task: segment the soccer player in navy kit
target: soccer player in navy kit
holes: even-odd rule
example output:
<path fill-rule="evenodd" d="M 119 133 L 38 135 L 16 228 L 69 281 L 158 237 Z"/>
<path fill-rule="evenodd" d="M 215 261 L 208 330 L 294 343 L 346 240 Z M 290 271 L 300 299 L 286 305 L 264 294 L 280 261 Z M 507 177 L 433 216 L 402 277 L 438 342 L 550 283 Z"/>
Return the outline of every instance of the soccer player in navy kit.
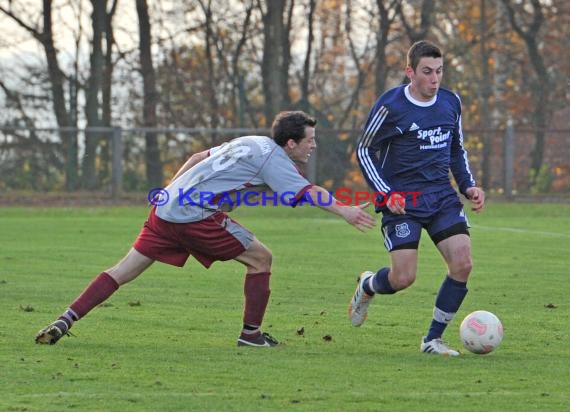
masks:
<path fill-rule="evenodd" d="M 298 165 L 306 164 L 312 151 L 316 148 L 315 133 L 316 120 L 302 111 L 279 112 L 272 125 L 272 138 L 264 136 L 246 136 L 234 139 L 220 146 L 192 155 L 176 174 L 165 190 L 171 196 L 167 203 L 152 208 L 150 214 L 132 248 L 122 260 L 113 267 L 99 274 L 71 304 L 58 319 L 38 332 L 35 343 L 54 344 L 71 329 L 71 325 L 107 299 L 122 285 L 133 280 L 142 273 L 155 261 L 182 267 L 190 255 L 207 268 L 215 261 L 235 260 L 245 265 L 243 327 L 237 342 L 238 346 L 271 347 L 279 343 L 260 329 L 270 295 L 269 281 L 271 272 L 272 252 L 250 232 L 225 213 L 236 206 L 241 193 L 264 193 L 269 190 L 274 192 L 273 203 L 276 197 L 292 206 L 309 196 L 310 203 L 341 217 L 359 230 L 371 229 L 375 224 L 375 219 L 362 210 L 367 205 L 353 206 L 340 205 L 325 188 L 309 183 L 300 172 Z M 214 286 L 211 293 L 215 294 L 224 293 Z M 242 199 L 246 205 L 257 203 Z"/>
<path fill-rule="evenodd" d="M 357 287 L 349 306 L 349 316 L 353 326 L 361 326 L 366 319 L 368 307 L 375 294 L 392 294 L 411 286 L 416 278 L 419 241 L 422 229 L 426 230 L 447 264 L 447 273 L 436 298 L 431 324 L 420 345 L 421 352 L 455 357 L 460 353 L 448 347 L 442 340 L 442 335 L 458 310 L 467 292 L 467 281 L 472 269 L 471 246 L 467 222 L 460 199 L 449 179 L 449 170 L 453 175 L 460 193 L 472 202 L 472 211 L 479 212 L 483 208 L 485 197 L 483 190 L 477 186 L 471 173 L 463 143 L 460 100 L 456 94 L 440 87 L 443 71 L 443 58 L 441 50 L 431 42 L 419 41 L 412 45 L 408 52 L 405 72 L 411 83 L 389 90 L 379 97 L 372 108 L 357 145 L 357 158 L 362 172 L 368 183 L 379 194 L 376 211 L 382 213 L 382 228 L 385 246 L 390 254 L 391 267 L 382 267 L 375 273 L 366 271 L 360 275 Z M 409 194 L 403 199 L 396 198 L 396 192 Z"/>

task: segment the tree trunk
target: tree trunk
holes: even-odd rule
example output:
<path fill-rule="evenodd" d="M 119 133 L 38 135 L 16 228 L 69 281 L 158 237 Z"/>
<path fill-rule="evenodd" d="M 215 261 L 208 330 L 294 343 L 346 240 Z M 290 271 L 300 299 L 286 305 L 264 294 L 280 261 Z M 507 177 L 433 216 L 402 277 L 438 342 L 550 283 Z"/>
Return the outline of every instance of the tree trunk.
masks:
<path fill-rule="evenodd" d="M 101 126 L 99 94 L 102 88 L 103 71 L 105 62 L 102 47 L 102 40 L 105 29 L 106 9 L 106 0 L 91 0 L 93 9 L 92 14 L 92 28 L 93 32 L 92 45 L 92 49 L 90 59 L 90 72 L 86 90 L 86 98 L 85 111 L 87 122 L 87 128 L 85 136 L 85 151 L 82 164 L 82 182 L 85 189 L 92 190 L 97 187 L 96 164 L 96 155 L 97 148 L 100 138 L 100 131 L 89 130 L 89 128 L 95 128 Z"/>
<path fill-rule="evenodd" d="M 102 117 L 101 124 L 110 129 L 112 126 L 112 79 L 114 67 L 113 60 L 114 35 L 112 23 L 117 6 L 118 0 L 113 0 L 111 10 L 105 14 L 105 38 L 104 67 L 102 79 Z M 99 181 L 108 182 L 111 176 L 112 151 L 112 132 L 107 132 L 102 142 L 101 151 L 101 163 L 99 173 Z"/>
<path fill-rule="evenodd" d="M 388 38 L 392 21 L 389 16 L 389 12 L 393 5 L 392 3 L 386 8 L 384 0 L 378 0 L 376 1 L 379 14 L 379 29 L 376 35 L 376 39 L 375 62 L 376 66 L 375 85 L 376 94 L 380 95 L 386 90 L 386 83 L 388 76 L 388 67 L 386 59 L 386 50 L 389 41 Z"/>
<path fill-rule="evenodd" d="M 151 28 L 147 2 L 146 0 L 137 0 L 136 4 L 139 23 L 139 47 L 141 70 L 143 81 L 143 123 L 145 127 L 152 128 L 156 128 L 157 124 L 157 109 L 158 95 L 156 85 L 156 80 L 151 51 Z M 156 132 L 147 131 L 145 134 L 145 142 L 146 148 L 145 152 L 146 176 L 149 187 L 153 188 L 162 186 L 164 178 L 160 156 L 160 151 L 158 145 L 158 140 Z"/>
<path fill-rule="evenodd" d="M 530 61 L 536 74 L 537 78 L 534 84 L 534 93 L 533 93 L 535 105 L 534 109 L 535 143 L 531 153 L 531 178 L 530 182 L 531 186 L 536 184 L 542 167 L 544 150 L 544 138 L 548 118 L 551 112 L 550 103 L 550 78 L 545 65 L 544 59 L 540 53 L 540 40 L 538 37 L 539 32 L 544 21 L 544 15 L 542 11 L 542 6 L 539 0 L 531 0 L 530 4 L 532 7 L 528 9 L 519 9 L 520 13 L 527 13 L 531 15 L 524 18 L 517 19 L 514 6 L 509 0 L 502 0 L 512 27 L 523 40 L 526 46 L 529 56 Z M 526 27 L 522 27 L 524 23 Z"/>
<path fill-rule="evenodd" d="M 217 96 L 216 83 L 215 60 L 214 51 L 217 40 L 215 37 L 215 32 L 213 26 L 212 16 L 211 1 L 208 1 L 208 5 L 201 4 L 205 15 L 205 30 L 206 34 L 205 51 L 208 70 L 208 74 L 206 83 L 210 108 L 210 128 L 215 131 L 211 134 L 211 140 L 210 144 L 213 146 L 217 145 L 218 136 L 215 130 L 217 130 L 219 126 L 219 104 Z"/>
<path fill-rule="evenodd" d="M 400 17 L 411 44 L 426 38 L 431 28 L 435 6 L 435 0 L 423 0 L 421 5 L 419 29 L 415 29 L 415 25 L 409 22 L 402 7 L 402 2 L 397 2 L 396 10 Z"/>
<path fill-rule="evenodd" d="M 280 111 L 290 106 L 290 100 L 288 92 L 288 83 L 290 59 L 290 50 L 288 26 L 284 22 L 284 14 L 287 0 L 271 0 L 267 2 L 267 11 L 263 15 L 263 22 L 264 40 L 262 64 L 263 89 L 265 100 L 265 106 L 264 110 L 266 119 L 268 123 L 272 121 L 273 117 Z"/>
<path fill-rule="evenodd" d="M 491 172 L 490 170 L 491 142 L 489 126 L 491 123 L 491 118 L 489 106 L 489 99 L 491 96 L 491 84 L 492 80 L 489 73 L 489 56 L 487 48 L 486 0 L 480 0 L 480 20 L 479 25 L 480 35 L 481 77 L 481 86 L 480 90 L 481 110 L 482 138 L 483 147 L 482 154 L 482 175 L 481 186 L 485 189 L 489 189 Z"/>
<path fill-rule="evenodd" d="M 39 34 L 39 39 L 44 49 L 47 64 L 53 102 L 53 108 L 58 127 L 67 128 L 76 126 L 75 122 L 72 122 L 66 106 L 65 96 L 64 75 L 60 68 L 57 56 L 57 51 L 54 45 L 51 0 L 43 0 L 43 32 Z M 61 135 L 64 157 L 65 167 L 65 184 L 66 190 L 71 191 L 76 190 L 79 182 L 78 169 L 78 153 L 77 134 L 73 131 L 67 130 L 60 133 Z"/>

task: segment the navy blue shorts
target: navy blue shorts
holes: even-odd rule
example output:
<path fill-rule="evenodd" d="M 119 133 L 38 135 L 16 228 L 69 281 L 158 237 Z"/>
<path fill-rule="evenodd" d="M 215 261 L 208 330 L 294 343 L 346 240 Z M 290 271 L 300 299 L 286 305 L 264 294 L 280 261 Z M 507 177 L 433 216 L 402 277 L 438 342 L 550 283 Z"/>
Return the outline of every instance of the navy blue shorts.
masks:
<path fill-rule="evenodd" d="M 406 201 L 406 214 L 402 215 L 392 214 L 388 210 L 383 211 L 382 226 L 385 247 L 389 252 L 400 249 L 418 249 L 422 228 L 426 229 L 435 245 L 445 239 L 457 234 L 464 234 L 469 235 L 467 219 L 464 212 L 462 204 L 457 193 L 452 187 L 438 192 L 417 195 L 415 206 L 408 197 Z"/>

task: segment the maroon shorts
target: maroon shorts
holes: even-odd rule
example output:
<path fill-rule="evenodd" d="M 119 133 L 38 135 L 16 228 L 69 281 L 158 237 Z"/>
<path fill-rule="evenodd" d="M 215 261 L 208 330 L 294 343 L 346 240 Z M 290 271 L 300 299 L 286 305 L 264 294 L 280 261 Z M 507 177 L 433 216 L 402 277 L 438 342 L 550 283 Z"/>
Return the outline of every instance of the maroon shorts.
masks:
<path fill-rule="evenodd" d="M 150 213 L 148 218 L 133 245 L 138 252 L 154 260 L 180 267 L 184 266 L 190 254 L 208 269 L 214 261 L 222 261 L 234 259 L 245 251 L 254 239 L 254 235 L 223 212 L 218 212 L 201 221 L 186 223 L 174 223 L 166 221 L 156 216 L 154 207 Z"/>

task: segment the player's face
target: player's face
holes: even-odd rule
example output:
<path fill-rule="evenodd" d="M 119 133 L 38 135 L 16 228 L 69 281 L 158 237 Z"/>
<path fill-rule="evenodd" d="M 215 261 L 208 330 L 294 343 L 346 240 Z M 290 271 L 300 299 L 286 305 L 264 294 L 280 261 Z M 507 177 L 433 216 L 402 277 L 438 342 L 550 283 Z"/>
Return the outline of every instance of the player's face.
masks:
<path fill-rule="evenodd" d="M 422 57 L 415 71 L 410 67 L 406 68 L 406 75 L 410 78 L 411 82 L 410 90 L 413 97 L 420 101 L 430 101 L 437 93 L 441 83 L 443 72 L 443 58 Z"/>
<path fill-rule="evenodd" d="M 305 137 L 297 142 L 291 139 L 288 143 L 288 152 L 289 156 L 293 161 L 297 163 L 306 164 L 310 157 L 311 153 L 317 146 L 315 138 L 315 128 L 307 126 L 305 129 Z"/>

